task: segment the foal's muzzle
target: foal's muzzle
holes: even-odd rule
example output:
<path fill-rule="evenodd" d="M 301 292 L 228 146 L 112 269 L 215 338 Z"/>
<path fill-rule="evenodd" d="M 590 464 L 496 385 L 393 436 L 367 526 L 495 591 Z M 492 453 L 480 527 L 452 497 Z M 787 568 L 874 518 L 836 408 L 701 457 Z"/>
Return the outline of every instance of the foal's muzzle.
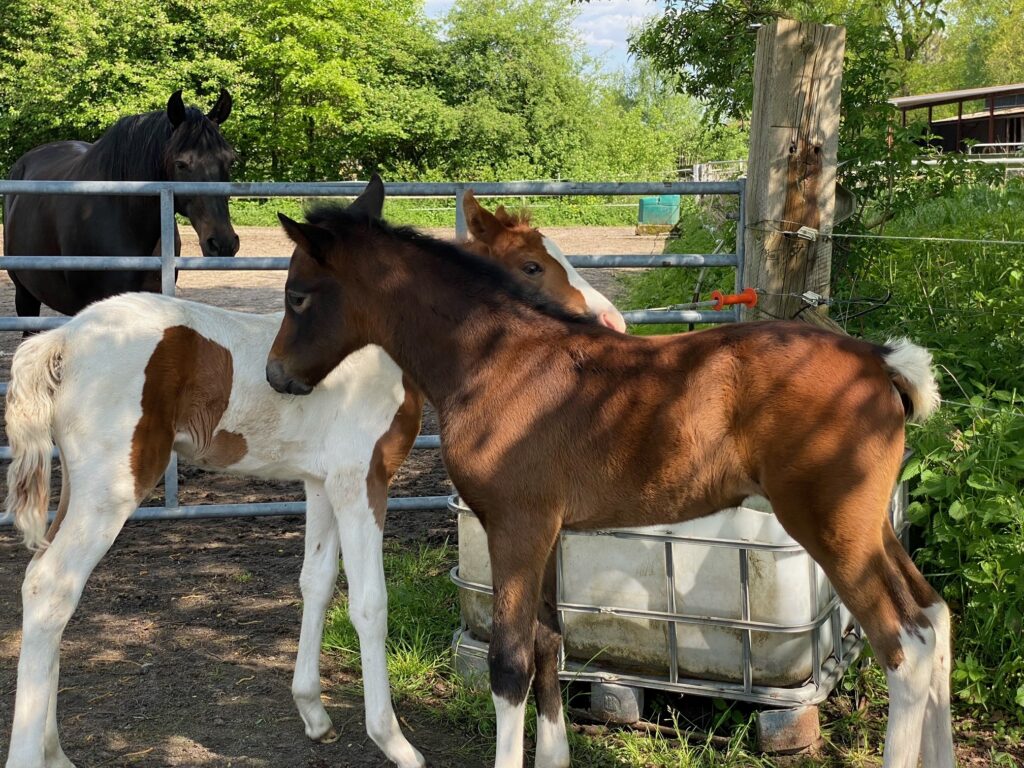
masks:
<path fill-rule="evenodd" d="M 278 360 L 269 360 L 266 366 L 266 378 L 271 387 L 278 392 L 296 395 L 307 395 L 313 390 L 313 386 L 306 384 L 295 379 L 286 372 L 283 364 Z"/>

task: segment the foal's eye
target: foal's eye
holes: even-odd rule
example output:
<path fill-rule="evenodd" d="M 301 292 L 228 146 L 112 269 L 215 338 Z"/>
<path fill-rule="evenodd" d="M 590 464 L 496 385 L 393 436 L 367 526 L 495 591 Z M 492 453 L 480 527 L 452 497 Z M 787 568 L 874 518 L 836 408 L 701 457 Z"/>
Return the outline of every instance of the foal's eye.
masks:
<path fill-rule="evenodd" d="M 543 272 L 543 268 L 538 262 L 529 261 L 522 265 L 522 271 L 529 276 L 535 276 L 540 274 Z"/>
<path fill-rule="evenodd" d="M 286 291 L 286 299 L 289 306 L 294 312 L 301 312 L 307 308 L 309 301 L 309 296 L 310 295 L 293 291 Z"/>
<path fill-rule="evenodd" d="M 182 171 L 187 171 L 189 168 L 189 163 L 183 160 L 178 160 L 174 163 L 176 170 Z"/>

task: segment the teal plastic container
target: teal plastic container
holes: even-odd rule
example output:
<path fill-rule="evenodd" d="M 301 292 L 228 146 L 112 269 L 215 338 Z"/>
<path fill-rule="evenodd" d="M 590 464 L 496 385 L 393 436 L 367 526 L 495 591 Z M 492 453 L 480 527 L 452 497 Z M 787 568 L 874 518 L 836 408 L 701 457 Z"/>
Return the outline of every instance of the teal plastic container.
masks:
<path fill-rule="evenodd" d="M 638 224 L 643 225 L 654 225 L 673 226 L 678 222 L 680 215 L 680 195 L 662 195 L 653 197 L 642 197 L 639 201 Z"/>

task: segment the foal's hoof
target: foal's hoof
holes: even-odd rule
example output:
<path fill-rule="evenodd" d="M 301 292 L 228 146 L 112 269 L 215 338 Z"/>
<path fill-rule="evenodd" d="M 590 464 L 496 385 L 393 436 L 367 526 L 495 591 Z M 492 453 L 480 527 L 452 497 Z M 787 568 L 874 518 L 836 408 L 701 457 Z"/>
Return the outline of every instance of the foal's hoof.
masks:
<path fill-rule="evenodd" d="M 323 744 L 330 744 L 335 742 L 339 739 L 339 735 L 335 728 L 332 726 L 324 735 L 316 739 L 317 742 Z"/>

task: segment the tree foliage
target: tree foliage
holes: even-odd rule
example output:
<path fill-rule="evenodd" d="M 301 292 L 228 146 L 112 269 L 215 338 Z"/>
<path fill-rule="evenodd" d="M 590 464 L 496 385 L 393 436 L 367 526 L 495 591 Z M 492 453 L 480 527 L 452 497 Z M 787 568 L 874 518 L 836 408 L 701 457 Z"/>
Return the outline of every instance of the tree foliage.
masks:
<path fill-rule="evenodd" d="M 917 143 L 924 127 L 919 124 L 899 125 L 888 99 L 907 91 L 911 71 L 944 34 L 946 5 L 954 0 L 890 0 L 884 4 L 863 0 L 669 0 L 665 14 L 648 23 L 631 41 L 632 50 L 662 71 L 677 76 L 681 91 L 706 101 L 711 114 L 718 118 L 746 119 L 752 107 L 752 78 L 757 26 L 785 17 L 805 21 L 845 25 L 847 38 L 843 75 L 839 148 L 839 179 L 868 204 L 861 209 L 863 217 L 854 223 L 877 226 L 908 207 L 927 190 L 947 189 L 951 175 L 949 166 L 932 168 L 915 165 L 915 160 L 926 150 Z M 956 163 L 956 172 L 968 176 L 976 171 Z"/>
<path fill-rule="evenodd" d="M 4 0 L 0 5 L 0 172 L 33 145 L 63 139 L 93 140 L 120 115 L 161 108 L 173 90 L 183 88 L 189 101 L 204 107 L 224 85 L 235 95 L 235 109 L 224 129 L 239 151 L 239 179 L 327 179 L 366 176 L 371 169 L 405 179 L 588 178 L 663 178 L 674 173 L 680 155 L 691 156 L 701 109 L 658 79 L 612 78 L 595 71 L 570 27 L 576 10 L 559 0 L 460 0 L 440 23 L 426 18 L 420 0 L 95 0 Z"/>

